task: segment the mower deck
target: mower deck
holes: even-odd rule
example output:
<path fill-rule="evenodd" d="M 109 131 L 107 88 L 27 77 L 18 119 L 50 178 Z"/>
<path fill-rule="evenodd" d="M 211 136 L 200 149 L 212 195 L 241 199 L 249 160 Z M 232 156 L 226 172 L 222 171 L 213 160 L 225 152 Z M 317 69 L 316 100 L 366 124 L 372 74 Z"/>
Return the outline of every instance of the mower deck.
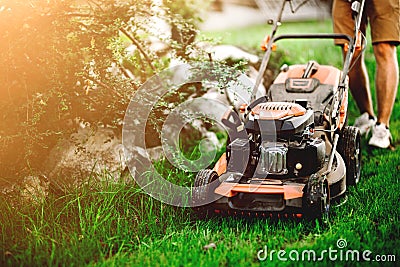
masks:
<path fill-rule="evenodd" d="M 280 179 L 251 178 L 248 183 L 240 183 L 241 177 L 241 173 L 228 172 L 222 167 L 226 161 L 226 156 L 224 153 L 215 166 L 214 171 L 218 172 L 220 184 L 213 192 L 220 197 L 213 204 L 213 212 L 219 214 L 229 214 L 246 215 L 256 213 L 263 217 L 279 216 L 300 218 L 304 212 L 303 208 L 304 202 L 304 190 L 308 180 L 308 177 L 303 178 L 293 177 L 280 180 Z M 327 179 L 329 186 L 330 199 L 333 200 L 343 195 L 346 190 L 346 170 L 344 162 L 341 156 L 336 151 L 336 165 L 334 170 L 327 175 Z M 323 168 L 320 172 L 324 172 L 327 168 Z"/>

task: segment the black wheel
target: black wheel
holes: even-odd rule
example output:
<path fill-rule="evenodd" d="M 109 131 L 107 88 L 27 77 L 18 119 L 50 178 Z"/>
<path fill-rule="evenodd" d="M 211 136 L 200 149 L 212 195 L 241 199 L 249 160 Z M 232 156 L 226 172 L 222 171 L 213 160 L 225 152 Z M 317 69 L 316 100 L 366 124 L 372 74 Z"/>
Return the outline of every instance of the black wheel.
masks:
<path fill-rule="evenodd" d="M 324 181 L 322 184 L 320 201 L 319 205 L 320 209 L 319 208 L 320 212 L 319 216 L 323 221 L 327 222 L 329 218 L 330 206 L 330 193 L 329 186 L 327 181 Z"/>
<path fill-rule="evenodd" d="M 304 212 L 308 219 L 320 219 L 324 221 L 327 221 L 329 217 L 330 205 L 330 192 L 328 183 L 326 179 L 318 179 L 317 176 L 311 176 L 309 181 L 306 187 L 305 196 L 303 204 Z"/>
<path fill-rule="evenodd" d="M 355 127 L 351 126 L 347 126 L 343 128 L 341 137 L 338 143 L 338 151 L 342 156 L 346 166 L 346 185 L 355 185 L 359 182 L 360 178 L 361 166 L 361 144 L 360 146 L 361 135 L 359 129 Z"/>
<path fill-rule="evenodd" d="M 216 199 L 214 191 L 220 183 L 213 181 L 217 181 L 219 177 L 217 173 L 214 170 L 206 169 L 204 170 L 200 170 L 196 176 L 194 183 L 194 186 L 192 194 L 193 202 L 195 206 L 194 210 L 199 218 L 205 218 L 211 215 L 212 203 Z M 207 203 L 207 204 L 199 206 L 198 205 L 203 203 Z"/>

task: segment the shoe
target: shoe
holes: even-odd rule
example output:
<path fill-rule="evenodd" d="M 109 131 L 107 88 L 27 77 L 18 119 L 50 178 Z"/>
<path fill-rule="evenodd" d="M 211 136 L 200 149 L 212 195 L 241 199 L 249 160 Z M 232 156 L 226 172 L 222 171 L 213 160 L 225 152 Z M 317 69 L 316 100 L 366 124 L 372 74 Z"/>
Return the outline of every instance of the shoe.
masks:
<path fill-rule="evenodd" d="M 389 130 L 385 125 L 381 123 L 382 124 L 376 124 L 372 129 L 372 136 L 369 141 L 369 145 L 374 146 L 380 148 L 389 148 L 391 144 L 392 137 Z"/>
<path fill-rule="evenodd" d="M 354 126 L 360 129 L 361 136 L 362 135 L 367 134 L 370 130 L 376 123 L 376 118 L 371 116 L 366 112 L 365 112 L 355 120 Z"/>

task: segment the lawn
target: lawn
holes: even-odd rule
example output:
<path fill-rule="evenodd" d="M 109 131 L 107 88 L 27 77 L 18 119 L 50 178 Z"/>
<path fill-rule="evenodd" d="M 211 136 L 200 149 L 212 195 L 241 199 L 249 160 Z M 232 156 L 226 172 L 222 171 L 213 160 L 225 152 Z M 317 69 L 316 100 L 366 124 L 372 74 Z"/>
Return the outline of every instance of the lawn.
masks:
<path fill-rule="evenodd" d="M 98 182 L 90 176 L 84 188 L 70 191 L 67 195 L 50 194 L 43 203 L 9 203 L 5 198 L 0 201 L 1 222 L 0 249 L 0 266 L 182 266 L 253 266 L 261 265 L 276 266 L 287 265 L 314 266 L 315 262 L 308 261 L 309 251 L 315 251 L 317 256 L 325 255 L 323 261 L 317 265 L 337 266 L 365 264 L 395 266 L 391 254 L 400 260 L 400 210 L 398 205 L 400 193 L 399 175 L 400 169 L 400 97 L 398 93 L 391 123 L 391 130 L 397 147 L 395 151 L 369 149 L 363 139 L 363 165 L 361 181 L 358 186 L 349 188 L 347 202 L 333 207 L 330 219 L 327 224 L 306 221 L 258 219 L 218 218 L 202 221 L 196 220 L 189 209 L 172 207 L 154 200 L 133 184 Z M 329 42 L 286 42 L 278 43 L 284 56 L 283 61 L 289 63 L 302 62 L 315 58 L 322 64 L 341 65 L 340 51 Z M 221 37 L 221 42 L 235 44 L 250 50 L 257 48 L 264 35 L 268 30 L 268 26 L 257 26 L 244 29 L 236 29 L 227 34 L 222 32 L 206 33 L 212 37 Z M 326 32 L 331 30 L 330 22 L 285 23 L 280 32 Z M 346 261 L 348 250 L 369 254 L 370 262 Z M 366 52 L 366 59 L 372 84 L 375 70 L 371 45 Z M 184 172 L 173 173 L 165 163 L 159 167 L 167 173 L 172 173 L 176 179 L 188 179 Z M 358 114 L 354 103 L 350 98 L 350 124 Z M 264 262 L 258 259 L 257 254 L 262 257 L 268 255 Z M 330 251 L 335 261 L 327 256 Z M 212 244 L 210 250 L 203 247 Z M 384 264 L 377 259 L 386 259 Z M 302 254 L 307 257 L 301 261 Z M 298 256 L 300 261 L 293 261 Z"/>

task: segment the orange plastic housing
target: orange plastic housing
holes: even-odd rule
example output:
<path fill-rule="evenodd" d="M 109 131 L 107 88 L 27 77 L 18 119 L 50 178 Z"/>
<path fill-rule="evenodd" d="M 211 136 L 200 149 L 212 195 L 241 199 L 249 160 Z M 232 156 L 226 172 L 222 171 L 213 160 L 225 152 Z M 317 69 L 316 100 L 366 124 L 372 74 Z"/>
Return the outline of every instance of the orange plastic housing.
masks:
<path fill-rule="evenodd" d="M 227 171 L 227 164 L 226 153 L 223 153 L 223 154 L 215 165 L 213 170 L 220 176 Z"/>
<path fill-rule="evenodd" d="M 220 186 L 215 189 L 215 193 L 225 197 L 232 197 L 240 193 L 265 194 L 283 194 L 285 200 L 299 198 L 303 197 L 303 192 L 304 184 L 282 185 L 274 185 L 252 184 L 244 184 L 223 182 Z"/>
<path fill-rule="evenodd" d="M 267 35 L 263 40 L 261 44 L 261 50 L 266 51 L 268 46 L 268 44 L 270 40 L 270 35 Z M 275 43 L 273 43 L 271 47 L 272 51 L 276 51 L 277 47 Z"/>
<path fill-rule="evenodd" d="M 361 31 L 359 31 L 357 35 L 357 37 L 355 45 L 355 50 L 357 51 L 361 51 L 362 49 L 362 38 Z M 344 51 L 347 52 L 349 48 L 349 44 L 347 43 L 345 43 L 344 46 Z"/>
<path fill-rule="evenodd" d="M 328 84 L 333 86 L 336 88 L 338 87 L 341 75 L 342 75 L 341 71 L 334 67 L 324 65 L 320 65 L 317 72 L 311 75 L 310 78 L 314 78 L 319 80 L 321 84 Z M 285 72 L 281 72 L 274 81 L 274 85 L 275 84 L 285 83 L 288 78 L 301 78 L 304 73 L 305 67 L 304 65 L 293 65 Z"/>
<path fill-rule="evenodd" d="M 340 109 L 339 120 L 339 124 L 338 128 L 341 129 L 345 126 L 346 121 L 346 117 L 348 106 L 348 91 L 346 90 L 344 94 Z"/>

